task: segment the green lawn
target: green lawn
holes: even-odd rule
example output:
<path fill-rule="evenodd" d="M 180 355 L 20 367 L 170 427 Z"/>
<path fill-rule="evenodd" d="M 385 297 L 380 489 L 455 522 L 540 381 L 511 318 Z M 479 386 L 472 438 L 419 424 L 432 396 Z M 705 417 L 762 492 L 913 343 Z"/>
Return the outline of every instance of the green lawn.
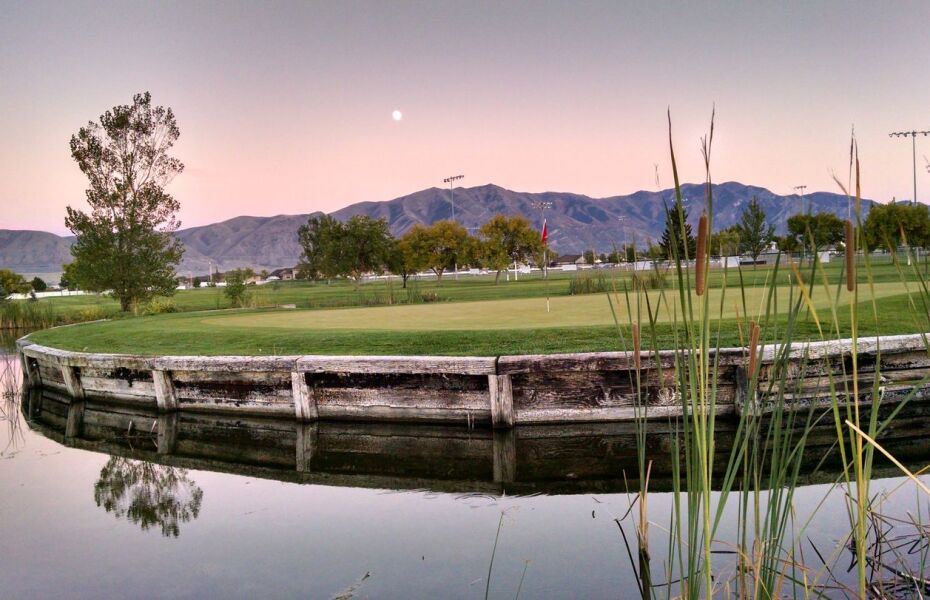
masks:
<path fill-rule="evenodd" d="M 69 350 L 150 354 L 256 355 L 307 354 L 402 354 L 491 355 L 591 351 L 626 349 L 630 319 L 624 296 L 615 297 L 614 308 L 622 328 L 616 328 L 606 293 L 552 299 L 550 314 L 545 312 L 545 299 L 537 298 L 321 310 L 252 310 L 171 314 L 80 325 L 33 333 L 31 340 Z M 882 318 L 877 325 L 872 317 L 871 301 L 860 302 L 860 335 L 889 334 L 927 330 L 926 318 L 918 320 L 901 283 L 881 283 L 874 287 Z M 719 328 L 722 346 L 743 344 L 737 315 L 761 314 L 764 288 L 746 288 L 746 309 L 738 290 L 728 290 L 720 319 L 720 290 L 710 291 L 715 327 Z M 672 344 L 675 335 L 674 308 L 678 293 L 666 291 L 659 313 L 656 343 L 663 348 Z M 842 337 L 849 335 L 849 295 L 843 287 L 838 300 L 838 321 Z M 830 301 L 822 288 L 815 288 L 813 299 L 823 324 L 830 325 Z M 815 321 L 802 312 L 795 339 L 805 339 L 816 335 Z M 789 291 L 779 289 L 779 310 L 787 310 Z M 648 294 L 654 307 L 659 298 L 658 291 Z M 784 315 L 772 324 L 784 328 Z M 645 333 L 644 345 L 651 345 L 651 334 Z M 631 307 L 635 313 L 635 297 L 631 297 Z"/>

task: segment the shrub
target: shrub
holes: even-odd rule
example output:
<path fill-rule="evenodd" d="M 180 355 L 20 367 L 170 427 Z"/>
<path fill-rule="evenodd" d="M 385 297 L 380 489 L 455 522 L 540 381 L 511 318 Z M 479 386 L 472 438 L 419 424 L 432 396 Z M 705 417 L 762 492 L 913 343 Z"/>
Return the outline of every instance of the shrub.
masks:
<path fill-rule="evenodd" d="M 144 309 L 143 314 L 148 315 L 153 315 L 177 312 L 177 307 L 171 299 L 165 298 L 155 298 L 148 303 Z"/>
<path fill-rule="evenodd" d="M 574 295 L 597 293 L 604 293 L 611 290 L 610 282 L 604 273 L 599 273 L 592 275 L 587 272 L 582 272 L 572 278 L 569 284 L 569 294 Z"/>

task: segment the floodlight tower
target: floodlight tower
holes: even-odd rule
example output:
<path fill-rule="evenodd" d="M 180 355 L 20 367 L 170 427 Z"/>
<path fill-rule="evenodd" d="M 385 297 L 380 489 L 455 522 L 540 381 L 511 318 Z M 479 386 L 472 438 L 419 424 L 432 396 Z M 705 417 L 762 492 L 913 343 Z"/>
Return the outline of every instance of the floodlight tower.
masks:
<path fill-rule="evenodd" d="M 801 208 L 802 208 L 801 212 L 804 213 L 804 196 L 807 185 L 798 185 L 793 187 L 795 193 L 799 195 L 801 202 Z M 808 212 L 810 212 L 810 207 L 809 205 Z"/>
<path fill-rule="evenodd" d="M 450 198 L 452 217 L 452 221 L 456 223 L 454 201 L 454 182 L 464 178 L 462 174 L 448 177 L 443 180 L 445 183 L 449 183 L 450 189 Z M 454 278 L 457 282 L 458 278 L 457 257 L 454 266 Z"/>
<path fill-rule="evenodd" d="M 889 137 L 911 137 L 912 141 L 913 180 L 913 196 L 912 203 L 916 204 L 917 200 L 916 171 L 916 139 L 917 135 L 921 135 L 926 136 L 930 135 L 930 130 L 920 131 L 916 130 L 909 131 L 893 132 L 889 134 Z"/>

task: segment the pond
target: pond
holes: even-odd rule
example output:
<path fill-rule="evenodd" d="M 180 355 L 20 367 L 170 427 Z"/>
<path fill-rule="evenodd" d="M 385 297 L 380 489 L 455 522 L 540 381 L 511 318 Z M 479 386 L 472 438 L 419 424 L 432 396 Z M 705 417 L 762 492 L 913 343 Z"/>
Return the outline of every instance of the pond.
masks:
<path fill-rule="evenodd" d="M 638 469 L 636 431 L 632 424 L 520 427 L 505 433 L 459 427 L 318 423 L 153 413 L 83 402 L 36 390 L 15 396 L 22 375 L 9 351 L 0 360 L 3 398 L 0 424 L 0 538 L 5 542 L 0 570 L 0 594 L 4 597 L 96 597 L 527 598 L 612 598 L 639 596 L 633 518 Z M 838 458 L 831 449 L 829 428 L 811 435 L 793 499 L 795 514 L 791 527 L 801 531 L 805 562 L 822 571 L 821 592 L 832 598 L 850 595 L 839 586 L 855 586 L 855 574 L 843 542 L 850 530 L 844 493 L 836 487 Z M 926 550 L 927 498 L 891 464 L 878 463 L 872 494 L 890 494 L 881 511 L 886 524 L 905 545 L 903 561 L 919 572 Z M 653 463 L 648 501 L 654 581 L 664 580 L 662 562 L 674 497 L 668 462 L 675 423 L 650 423 L 645 447 Z M 901 414 L 884 442 L 906 464 L 920 468 L 930 456 L 925 439 L 926 410 L 916 407 Z M 739 516 L 735 501 L 723 521 L 718 550 L 724 553 Z M 726 460 L 728 431 L 725 425 L 718 429 L 718 457 Z M 726 580 L 726 555 L 722 554 L 720 580 Z M 665 598 L 667 589 L 658 585 L 652 593 Z M 889 578 L 879 569 L 870 578 Z M 827 575 L 819 556 L 832 566 Z"/>

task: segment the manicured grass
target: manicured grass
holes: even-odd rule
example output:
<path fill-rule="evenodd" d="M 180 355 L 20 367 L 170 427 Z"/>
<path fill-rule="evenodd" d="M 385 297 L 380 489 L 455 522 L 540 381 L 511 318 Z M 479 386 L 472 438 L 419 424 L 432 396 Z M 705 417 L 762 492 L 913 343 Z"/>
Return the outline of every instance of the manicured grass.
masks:
<path fill-rule="evenodd" d="M 309 311 L 279 310 L 250 310 L 215 313 L 173 314 L 80 325 L 37 332 L 31 335 L 32 341 L 60 348 L 80 351 L 182 355 L 383 354 L 488 355 L 569 352 L 629 349 L 629 330 L 624 298 L 614 299 L 621 331 L 613 323 L 606 293 L 553 300 L 553 313 L 545 314 L 545 301 L 540 299 Z M 892 334 L 927 330 L 927 323 L 916 321 L 907 295 L 901 293 L 901 284 L 877 284 L 875 293 L 880 299 L 881 323 L 869 318 L 872 313 L 871 301 L 859 303 L 859 335 Z M 719 325 L 722 346 L 744 345 L 745 318 L 737 318 L 735 304 L 725 310 Z M 665 308 L 656 328 L 659 347 L 673 346 L 676 326 L 670 309 Z M 806 316 L 796 327 L 796 341 L 817 336 L 815 321 Z M 815 290 L 813 298 L 823 325 L 831 322 L 825 295 Z M 841 336 L 849 336 L 848 311 L 840 307 L 838 318 Z M 762 301 L 761 287 L 747 289 L 747 308 Z M 739 300 L 739 291 L 731 291 L 726 298 L 735 303 Z M 787 297 L 780 299 L 780 307 L 787 308 Z M 653 341 L 644 337 L 644 347 L 650 347 Z M 670 303 L 678 294 L 665 293 Z M 840 305 L 847 295 L 841 292 Z"/>

